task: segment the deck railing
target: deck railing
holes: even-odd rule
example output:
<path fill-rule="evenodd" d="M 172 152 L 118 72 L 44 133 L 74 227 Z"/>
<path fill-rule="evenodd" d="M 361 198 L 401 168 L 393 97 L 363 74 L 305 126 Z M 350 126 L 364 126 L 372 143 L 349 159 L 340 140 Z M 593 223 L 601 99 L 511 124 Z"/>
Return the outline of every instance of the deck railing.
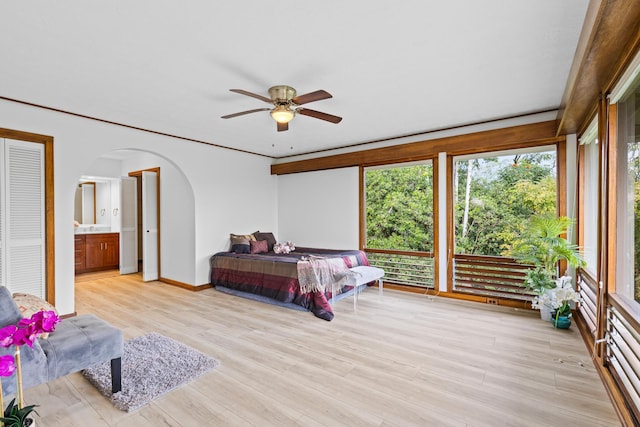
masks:
<path fill-rule="evenodd" d="M 634 316 L 629 314 L 629 307 L 622 301 L 610 296 L 608 301 L 607 316 L 606 355 L 608 366 L 613 377 L 622 391 L 636 420 L 640 420 L 640 337 L 639 326 Z"/>
<path fill-rule="evenodd" d="M 428 252 L 413 252 L 372 249 L 365 249 L 370 264 L 385 270 L 384 282 L 428 288 L 434 288 L 434 261 L 433 254 Z"/>
<path fill-rule="evenodd" d="M 597 281 L 587 272 L 580 268 L 577 273 L 577 287 L 581 302 L 578 305 L 578 309 L 585 321 L 589 329 L 591 336 L 595 338 L 595 335 L 597 327 L 596 323 L 597 303 Z"/>
<path fill-rule="evenodd" d="M 489 297 L 511 299 L 522 301 L 531 301 L 536 294 L 525 289 L 524 282 L 526 272 L 532 266 L 518 263 L 513 258 L 494 256 L 487 256 L 454 254 L 453 274 L 454 278 L 453 292 Z M 384 282 L 427 288 L 434 288 L 434 258 L 432 253 L 426 252 L 412 252 L 371 249 L 367 248 L 365 251 L 371 265 L 385 270 Z"/>
<path fill-rule="evenodd" d="M 524 264 L 517 263 L 514 259 L 505 257 L 456 254 L 454 258 L 453 272 L 454 278 L 453 288 L 454 292 L 490 297 L 512 299 L 523 301 L 531 301 L 536 294 L 525 289 L 524 280 L 526 272 L 531 266 Z"/>

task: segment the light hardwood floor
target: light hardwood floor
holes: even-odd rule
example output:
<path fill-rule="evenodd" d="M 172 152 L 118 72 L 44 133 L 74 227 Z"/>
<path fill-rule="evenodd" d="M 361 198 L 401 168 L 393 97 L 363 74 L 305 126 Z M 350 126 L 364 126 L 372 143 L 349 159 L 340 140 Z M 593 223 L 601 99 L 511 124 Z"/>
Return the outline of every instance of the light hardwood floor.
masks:
<path fill-rule="evenodd" d="M 310 313 L 290 310 L 227 295 L 212 289 L 192 292 L 157 282 L 143 283 L 138 275 L 116 276 L 104 274 L 76 281 L 76 310 L 80 314 L 93 312 L 124 331 L 125 339 L 155 331 L 181 341 L 221 361 L 221 366 L 131 414 L 114 409 L 79 373 L 25 391 L 27 403 L 39 403 L 40 426 L 328 426 L 611 426 L 620 425 L 575 325 L 568 331 L 555 330 L 533 312 L 386 290 L 381 300 L 375 288 L 362 293 L 356 314 L 349 298 L 335 303 L 336 318 L 330 323 L 316 318 Z"/>

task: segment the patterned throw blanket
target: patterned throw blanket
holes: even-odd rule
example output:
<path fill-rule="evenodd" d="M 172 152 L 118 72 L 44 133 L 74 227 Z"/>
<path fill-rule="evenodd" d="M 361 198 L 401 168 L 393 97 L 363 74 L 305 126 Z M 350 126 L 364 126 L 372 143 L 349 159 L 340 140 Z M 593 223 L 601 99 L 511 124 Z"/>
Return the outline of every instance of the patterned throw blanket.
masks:
<path fill-rule="evenodd" d="M 314 256 L 312 255 L 298 261 L 297 266 L 300 291 L 302 293 L 314 292 L 319 291 L 324 293 L 329 285 L 332 293 L 339 293 L 344 286 L 355 286 L 356 280 L 356 276 L 346 265 L 342 258 L 327 258 Z"/>

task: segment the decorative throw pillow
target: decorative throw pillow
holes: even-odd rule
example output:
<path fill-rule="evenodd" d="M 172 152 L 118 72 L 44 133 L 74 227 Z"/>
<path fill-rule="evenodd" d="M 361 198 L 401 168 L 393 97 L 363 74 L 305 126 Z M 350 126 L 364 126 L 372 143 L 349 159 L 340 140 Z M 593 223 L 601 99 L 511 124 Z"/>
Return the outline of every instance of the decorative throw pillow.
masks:
<path fill-rule="evenodd" d="M 268 242 L 265 240 L 260 240 L 256 241 L 250 241 L 250 254 L 267 253 L 268 251 Z"/>
<path fill-rule="evenodd" d="M 236 244 L 231 246 L 231 248 L 230 252 L 236 253 L 237 254 L 246 253 L 250 253 L 250 246 L 246 244 Z"/>
<path fill-rule="evenodd" d="M 230 235 L 231 245 L 231 252 L 240 253 L 250 253 L 250 241 L 255 241 L 255 237 L 251 234 L 239 235 L 231 233 Z"/>
<path fill-rule="evenodd" d="M 244 238 L 250 240 L 256 240 L 254 234 L 235 234 L 231 233 L 230 236 L 232 238 L 236 237 L 237 238 Z"/>
<path fill-rule="evenodd" d="M 258 232 L 254 233 L 256 240 L 266 240 L 268 245 L 268 251 L 273 251 L 273 247 L 276 243 L 276 239 L 273 233 L 271 232 Z"/>
<path fill-rule="evenodd" d="M 46 301 L 34 295 L 23 293 L 13 293 L 13 299 L 21 313 L 23 318 L 28 318 L 37 312 L 42 311 L 54 311 L 57 315 L 58 313 L 55 307 Z M 47 339 L 49 333 L 44 333 L 39 336 L 39 338 Z"/>

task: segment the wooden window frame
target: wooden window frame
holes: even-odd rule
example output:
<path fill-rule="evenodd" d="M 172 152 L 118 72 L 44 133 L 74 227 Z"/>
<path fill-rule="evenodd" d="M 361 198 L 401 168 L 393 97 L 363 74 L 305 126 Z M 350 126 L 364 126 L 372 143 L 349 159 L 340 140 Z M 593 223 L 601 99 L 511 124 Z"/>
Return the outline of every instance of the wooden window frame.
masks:
<path fill-rule="evenodd" d="M 401 162 L 370 164 L 366 166 L 359 165 L 359 248 L 364 251 L 370 250 L 365 247 L 366 243 L 366 208 L 365 185 L 365 169 L 372 166 L 377 166 L 402 167 L 403 164 L 408 163 L 425 162 L 430 161 L 432 166 L 433 198 L 433 246 L 431 252 L 419 251 L 407 251 L 371 248 L 370 252 L 398 255 L 409 255 L 423 257 L 428 257 L 432 256 L 434 260 L 434 290 L 437 290 L 439 285 L 439 273 L 438 258 L 439 234 L 438 230 L 439 226 L 439 193 L 438 188 L 439 184 L 438 173 L 438 154 L 409 162 Z M 411 286 L 405 285 L 399 285 L 398 288 L 407 289 L 411 289 Z M 425 290 L 421 287 L 419 287 L 420 292 Z"/>
<path fill-rule="evenodd" d="M 553 141 L 540 142 L 531 144 L 511 145 L 507 148 L 484 147 L 484 150 L 477 147 L 464 151 L 461 150 L 454 153 L 447 153 L 447 247 L 449 248 L 447 256 L 447 292 L 455 296 L 456 294 L 453 289 L 454 263 L 455 232 L 454 205 L 454 189 L 453 185 L 454 171 L 454 158 L 459 156 L 470 155 L 490 154 L 500 151 L 505 151 L 523 149 L 535 147 L 556 145 L 556 162 L 557 166 L 556 175 L 556 214 L 560 216 L 565 216 L 567 211 L 566 202 L 567 177 L 566 166 L 567 153 L 566 152 L 566 138 L 563 136 L 557 138 Z M 561 263 L 560 267 L 562 272 L 566 267 L 566 263 Z"/>

